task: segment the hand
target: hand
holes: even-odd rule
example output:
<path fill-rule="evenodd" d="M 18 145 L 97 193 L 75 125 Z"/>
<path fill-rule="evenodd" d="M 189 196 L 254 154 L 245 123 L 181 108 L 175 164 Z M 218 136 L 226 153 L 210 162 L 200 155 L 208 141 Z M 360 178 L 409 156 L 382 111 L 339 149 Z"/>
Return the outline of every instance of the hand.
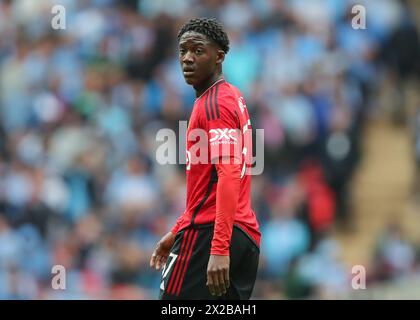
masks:
<path fill-rule="evenodd" d="M 230 283 L 229 276 L 230 258 L 229 256 L 215 255 L 210 255 L 207 270 L 207 285 L 211 294 L 214 295 L 221 296 L 222 294 L 226 294 L 228 287 L 229 289 Z"/>
<path fill-rule="evenodd" d="M 168 232 L 167 234 L 163 236 L 159 242 L 158 242 L 150 260 L 150 266 L 151 268 L 155 267 L 156 270 L 160 270 L 161 266 L 164 266 L 166 262 L 169 255 L 170 250 L 172 247 L 175 240 L 175 236 L 172 232 Z"/>

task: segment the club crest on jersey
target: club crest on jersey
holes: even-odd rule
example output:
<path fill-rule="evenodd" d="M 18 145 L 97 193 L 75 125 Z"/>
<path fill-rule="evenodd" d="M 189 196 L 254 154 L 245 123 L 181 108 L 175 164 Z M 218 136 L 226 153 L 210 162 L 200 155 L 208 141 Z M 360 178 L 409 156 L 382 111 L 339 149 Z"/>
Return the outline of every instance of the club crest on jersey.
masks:
<path fill-rule="evenodd" d="M 236 129 L 223 128 L 223 129 L 217 128 L 219 129 L 210 129 L 209 132 L 210 136 L 210 140 L 209 141 L 211 145 L 226 144 L 236 144 L 238 140 L 238 133 Z"/>

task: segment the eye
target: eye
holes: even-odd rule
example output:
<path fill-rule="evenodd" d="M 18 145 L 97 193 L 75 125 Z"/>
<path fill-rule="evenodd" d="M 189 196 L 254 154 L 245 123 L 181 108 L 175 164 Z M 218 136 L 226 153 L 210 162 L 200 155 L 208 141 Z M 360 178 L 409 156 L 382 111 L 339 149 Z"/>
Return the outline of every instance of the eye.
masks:
<path fill-rule="evenodd" d="M 185 49 L 181 48 L 179 50 L 180 55 L 184 55 L 185 53 Z"/>
<path fill-rule="evenodd" d="M 197 48 L 195 51 L 196 54 L 200 54 L 204 52 L 203 51 L 202 48 Z"/>

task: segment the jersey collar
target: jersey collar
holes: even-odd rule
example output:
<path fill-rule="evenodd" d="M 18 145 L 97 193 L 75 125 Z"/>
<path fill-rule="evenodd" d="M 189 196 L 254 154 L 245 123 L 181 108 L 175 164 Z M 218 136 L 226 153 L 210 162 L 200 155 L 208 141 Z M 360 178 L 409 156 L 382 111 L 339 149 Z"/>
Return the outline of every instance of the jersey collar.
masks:
<path fill-rule="evenodd" d="M 208 89 L 207 89 L 197 98 L 194 100 L 196 101 L 200 99 L 202 97 L 213 87 L 217 84 L 223 81 L 225 81 L 224 77 L 222 77 L 222 78 L 213 83 Z"/>

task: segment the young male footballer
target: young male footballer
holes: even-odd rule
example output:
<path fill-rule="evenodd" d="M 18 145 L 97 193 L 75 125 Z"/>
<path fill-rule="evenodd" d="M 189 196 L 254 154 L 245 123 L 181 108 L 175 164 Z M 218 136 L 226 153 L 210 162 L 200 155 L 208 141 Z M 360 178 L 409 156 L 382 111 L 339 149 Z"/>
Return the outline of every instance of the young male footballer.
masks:
<path fill-rule="evenodd" d="M 158 270 L 163 267 L 160 294 L 160 299 L 250 299 L 254 287 L 259 259 L 259 248 L 261 235 L 255 214 L 251 207 L 250 190 L 251 185 L 250 164 L 249 160 L 252 153 L 251 123 L 245 102 L 239 90 L 224 79 L 222 71 L 222 64 L 229 49 L 229 39 L 221 24 L 215 19 L 199 18 L 191 20 L 182 26 L 178 34 L 179 59 L 185 81 L 195 89 L 196 96 L 187 131 L 187 156 L 186 175 L 187 187 L 186 210 L 178 219 L 174 227 L 157 244 L 150 261 L 150 266 Z M 195 138 L 190 138 L 192 132 L 200 132 L 206 132 L 206 137 L 200 136 L 202 147 L 197 151 Z"/>

